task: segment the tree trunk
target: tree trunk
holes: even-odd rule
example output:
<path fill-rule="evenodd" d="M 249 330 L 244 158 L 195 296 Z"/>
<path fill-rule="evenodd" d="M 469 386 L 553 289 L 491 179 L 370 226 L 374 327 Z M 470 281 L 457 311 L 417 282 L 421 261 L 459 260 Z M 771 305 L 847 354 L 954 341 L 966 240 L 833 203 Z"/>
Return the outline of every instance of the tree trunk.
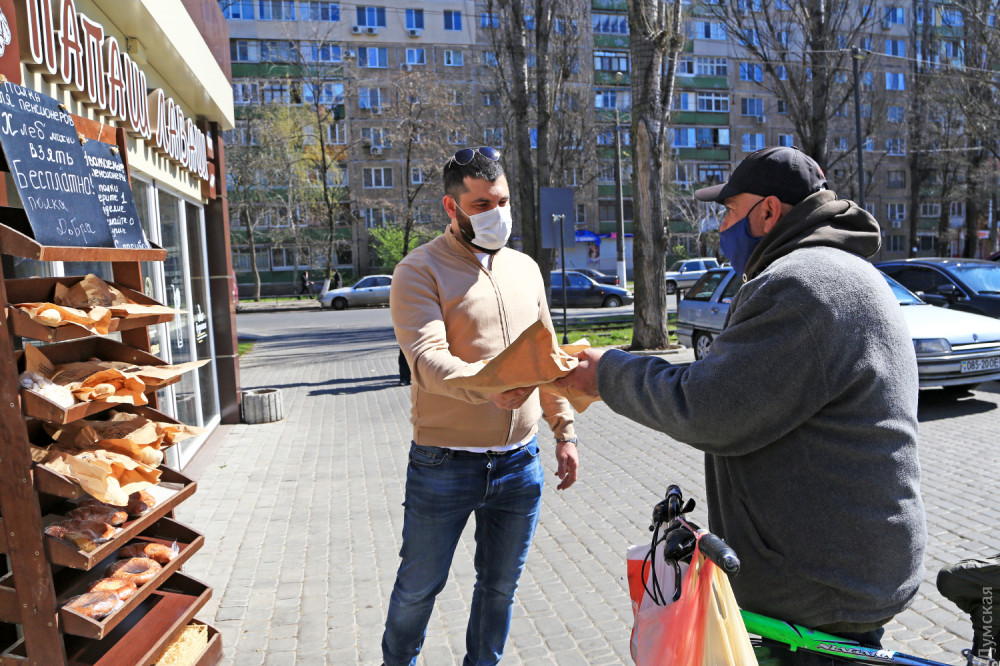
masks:
<path fill-rule="evenodd" d="M 261 281 L 257 263 L 256 247 L 253 226 L 250 221 L 250 216 L 249 211 L 245 210 L 242 213 L 247 231 L 248 244 L 250 255 L 251 270 L 254 281 L 254 301 L 259 302 L 261 297 Z"/>

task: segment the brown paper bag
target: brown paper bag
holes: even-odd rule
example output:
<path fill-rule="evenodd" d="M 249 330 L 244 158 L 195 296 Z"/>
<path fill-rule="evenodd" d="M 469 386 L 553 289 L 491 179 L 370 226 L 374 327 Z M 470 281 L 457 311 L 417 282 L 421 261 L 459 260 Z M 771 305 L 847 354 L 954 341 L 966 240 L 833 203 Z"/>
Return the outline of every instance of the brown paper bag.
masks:
<path fill-rule="evenodd" d="M 183 424 L 177 424 L 154 421 L 153 423 L 156 428 L 158 433 L 164 438 L 163 446 L 170 446 L 191 437 L 197 436 L 204 433 L 205 429 L 200 427 Z"/>
<path fill-rule="evenodd" d="M 210 362 L 210 358 L 202 360 L 170 365 L 135 365 L 124 362 L 101 361 L 106 367 L 115 369 L 120 371 L 126 376 L 138 378 L 149 388 L 159 388 L 184 373 L 200 367 Z"/>
<path fill-rule="evenodd" d="M 106 421 L 91 419 L 81 420 L 61 426 L 46 424 L 45 429 L 61 447 L 88 450 L 105 449 L 126 455 L 139 462 L 154 468 L 162 463 L 164 455 L 160 448 L 164 439 L 152 421 L 140 415 L 113 412 L 112 418 Z"/>
<path fill-rule="evenodd" d="M 107 334 L 109 329 L 111 318 L 111 311 L 103 307 L 95 307 L 85 310 L 61 306 L 50 303 L 22 303 L 15 306 L 27 314 L 32 320 L 49 327 L 57 327 L 69 324 L 77 324 L 102 335 Z"/>
<path fill-rule="evenodd" d="M 444 379 L 456 387 L 488 393 L 497 393 L 516 388 L 537 386 L 542 390 L 567 397 L 576 411 L 583 412 L 594 400 L 579 394 L 554 387 L 550 383 L 568 374 L 577 367 L 578 361 L 573 355 L 590 346 L 586 341 L 579 341 L 563 349 L 559 347 L 554 332 L 539 321 L 533 324 L 494 359 L 473 363 Z"/>
<path fill-rule="evenodd" d="M 118 506 L 124 506 L 128 504 L 130 494 L 150 487 L 158 482 L 161 473 L 126 456 L 112 451 L 102 450 L 83 451 L 71 449 L 64 449 L 57 443 L 46 449 L 32 446 L 32 458 L 37 462 L 79 483 L 84 491 L 101 501 Z"/>
<path fill-rule="evenodd" d="M 59 305 L 80 308 L 99 306 L 107 308 L 112 305 L 131 302 L 116 288 L 110 285 L 94 274 L 88 274 L 79 282 L 68 287 L 60 283 L 56 285 L 54 295 L 54 302 Z"/>
<path fill-rule="evenodd" d="M 99 401 L 138 405 L 144 405 L 149 402 L 144 393 L 147 387 L 138 377 L 127 375 L 116 368 L 108 368 L 106 362 L 95 360 L 64 364 L 55 366 L 55 372 L 52 377 L 53 382 L 67 387 L 79 401 Z"/>

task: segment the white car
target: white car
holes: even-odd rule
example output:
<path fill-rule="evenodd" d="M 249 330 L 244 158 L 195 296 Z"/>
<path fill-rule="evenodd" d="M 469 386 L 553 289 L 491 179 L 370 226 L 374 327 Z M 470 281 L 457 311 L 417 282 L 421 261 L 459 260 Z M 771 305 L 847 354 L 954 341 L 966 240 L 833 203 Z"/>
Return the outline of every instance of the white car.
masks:
<path fill-rule="evenodd" d="M 916 350 L 920 388 L 945 387 L 960 390 L 969 389 L 982 382 L 1000 379 L 1000 319 L 929 305 L 890 277 L 884 276 L 901 308 Z M 683 298 L 678 309 L 677 334 L 679 343 L 694 347 L 696 359 L 701 359 L 710 353 L 711 342 L 723 329 L 731 301 L 742 284 L 729 268 L 711 271 Z"/>
<path fill-rule="evenodd" d="M 715 258 L 707 257 L 676 261 L 666 272 L 666 294 L 674 294 L 680 289 L 691 287 L 709 270 L 720 267 L 718 262 Z"/>
<path fill-rule="evenodd" d="M 389 304 L 389 295 L 392 277 L 391 275 L 371 275 L 364 278 L 352 286 L 328 291 L 318 297 L 321 307 L 342 310 L 350 307 L 373 306 L 383 306 Z"/>

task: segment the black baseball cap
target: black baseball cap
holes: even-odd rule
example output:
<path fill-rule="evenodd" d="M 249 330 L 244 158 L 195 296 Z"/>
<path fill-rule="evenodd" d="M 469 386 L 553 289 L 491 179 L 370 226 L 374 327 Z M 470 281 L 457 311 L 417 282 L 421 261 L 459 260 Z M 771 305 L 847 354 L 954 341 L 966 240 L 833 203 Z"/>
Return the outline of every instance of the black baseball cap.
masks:
<path fill-rule="evenodd" d="M 719 202 L 743 192 L 763 196 L 775 196 L 784 203 L 794 206 L 813 193 L 828 188 L 826 177 L 819 165 L 811 158 L 798 149 L 787 147 L 769 147 L 750 154 L 735 168 L 728 182 L 696 190 L 694 194 L 698 200 Z"/>

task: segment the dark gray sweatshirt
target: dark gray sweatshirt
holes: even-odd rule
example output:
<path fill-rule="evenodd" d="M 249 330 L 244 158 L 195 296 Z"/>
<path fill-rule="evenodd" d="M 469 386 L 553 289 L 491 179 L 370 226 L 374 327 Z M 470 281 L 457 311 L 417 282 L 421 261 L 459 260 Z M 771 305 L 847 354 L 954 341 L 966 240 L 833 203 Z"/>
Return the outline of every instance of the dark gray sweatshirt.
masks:
<path fill-rule="evenodd" d="M 854 204 L 822 190 L 793 208 L 758 245 L 748 264 L 747 281 L 734 298 L 726 328 L 715 339 L 705 359 L 682 368 L 655 357 L 639 357 L 615 350 L 603 355 L 597 370 L 601 397 L 615 411 L 705 452 L 709 528 L 724 538 L 739 554 L 744 568 L 731 580 L 738 603 L 745 609 L 813 627 L 839 622 L 870 623 L 888 619 L 909 605 L 922 578 L 926 532 L 916 444 L 918 376 L 913 345 L 899 307 L 883 277 L 864 258 L 878 250 L 879 230 L 874 218 Z"/>

